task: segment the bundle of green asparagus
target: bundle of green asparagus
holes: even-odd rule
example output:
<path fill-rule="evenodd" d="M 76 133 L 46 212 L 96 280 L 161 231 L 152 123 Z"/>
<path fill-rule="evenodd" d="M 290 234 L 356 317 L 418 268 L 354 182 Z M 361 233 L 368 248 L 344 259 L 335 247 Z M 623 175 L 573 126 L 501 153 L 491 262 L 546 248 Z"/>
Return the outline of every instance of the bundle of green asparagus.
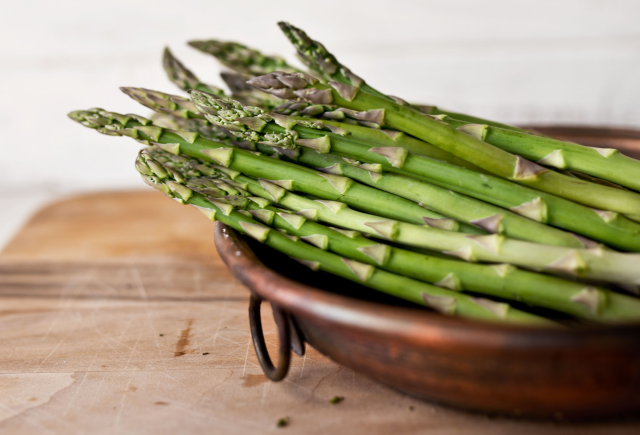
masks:
<path fill-rule="evenodd" d="M 221 74 L 231 93 L 202 82 L 165 48 L 163 65 L 171 81 L 189 94 L 189 98 L 141 88 L 120 88 L 124 93 L 155 112 L 151 118 L 96 109 L 71 112 L 70 119 L 104 134 L 129 137 L 145 145 L 134 164 L 146 183 L 180 203 L 193 205 L 209 219 L 220 221 L 306 265 L 313 271 L 327 272 L 448 315 L 502 322 L 547 326 L 558 325 L 545 314 L 585 322 L 640 321 L 640 191 L 640 162 L 611 149 L 592 148 L 549 138 L 513 126 L 406 101 L 377 91 L 335 58 L 324 46 L 290 24 L 278 23 L 309 72 L 235 42 L 191 41 L 191 46 L 218 59 L 228 70 Z"/>

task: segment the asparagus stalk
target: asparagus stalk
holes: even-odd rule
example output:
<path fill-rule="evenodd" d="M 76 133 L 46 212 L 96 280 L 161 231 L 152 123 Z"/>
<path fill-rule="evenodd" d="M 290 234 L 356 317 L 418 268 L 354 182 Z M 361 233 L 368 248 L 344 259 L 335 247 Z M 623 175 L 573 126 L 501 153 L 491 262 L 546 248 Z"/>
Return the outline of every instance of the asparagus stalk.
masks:
<path fill-rule="evenodd" d="M 227 130 L 211 124 L 198 113 L 191 100 L 178 96 L 140 88 L 122 87 L 121 90 L 136 101 L 162 115 L 164 115 L 153 120 L 157 125 L 166 128 L 184 130 L 194 132 L 208 139 L 227 142 L 232 145 L 231 139 L 235 139 L 232 144 L 242 147 L 248 147 L 253 149 L 253 146 L 239 141 Z"/>
<path fill-rule="evenodd" d="M 279 186 L 262 180 L 259 190 L 254 182 L 248 184 L 248 191 L 253 194 L 275 202 L 286 208 L 329 224 L 367 234 L 373 237 L 405 245 L 437 251 L 469 261 L 477 261 L 497 263 L 509 263 L 527 268 L 570 276 L 630 284 L 640 284 L 640 271 L 635 270 L 640 264 L 640 254 L 625 254 L 599 249 L 577 249 L 537 244 L 507 238 L 500 235 L 468 235 L 427 226 L 421 226 L 364 213 L 351 209 L 340 201 L 313 200 L 288 192 Z"/>
<path fill-rule="evenodd" d="M 222 97 L 226 97 L 224 91 L 217 87 L 203 83 L 172 54 L 169 48 L 165 48 L 163 56 L 163 66 L 170 80 L 180 88 L 185 91 L 193 89 L 213 94 Z M 272 109 L 283 103 L 282 100 L 265 93 L 256 90 L 245 83 L 249 77 L 236 73 L 222 72 L 221 76 L 232 92 L 232 97 L 246 105 L 257 106 L 265 108 Z"/>
<path fill-rule="evenodd" d="M 410 150 L 420 151 L 426 156 L 478 171 L 483 173 L 482 169 L 425 142 L 415 139 L 400 132 L 386 131 L 386 134 L 378 130 L 339 123 L 333 123 L 323 119 L 323 124 L 334 125 L 339 128 L 346 128 L 348 132 L 358 139 L 383 146 L 407 146 Z M 146 107 L 164 114 L 172 114 L 180 118 L 195 118 L 205 120 L 204 116 L 199 113 L 191 101 L 182 97 L 143 88 L 120 87 L 123 92 Z M 233 78 L 227 77 L 228 81 L 234 84 L 229 86 L 239 92 L 243 92 L 236 82 L 237 77 Z M 291 110 L 292 105 L 281 105 L 278 113 L 285 113 Z M 331 114 L 327 113 L 327 116 L 337 117 L 333 113 L 339 114 L 344 117 L 345 112 L 335 111 Z M 307 103 L 298 103 L 306 108 Z M 264 107 L 268 105 L 263 103 L 260 107 Z M 314 106 L 308 109 L 316 109 Z M 305 115 L 310 112 L 306 110 Z M 259 94 L 268 95 L 261 92 Z M 212 95 L 219 96 L 217 93 Z"/>
<path fill-rule="evenodd" d="M 466 132 L 488 143 L 508 152 L 516 154 L 545 166 L 551 166 L 559 169 L 582 172 L 636 190 L 640 190 L 640 161 L 621 154 L 618 150 L 609 148 L 596 148 L 525 133 L 507 130 L 492 126 L 479 124 L 475 124 L 445 116 L 438 116 L 438 119 L 456 128 L 461 131 Z"/>
<path fill-rule="evenodd" d="M 502 233 L 508 236 L 547 244 L 558 244 L 564 246 L 575 246 L 576 240 L 569 235 L 560 233 L 548 227 L 530 228 L 535 223 L 520 218 L 520 224 L 511 223 L 512 218 L 503 219 L 504 211 L 491 210 L 488 205 L 477 201 L 470 203 L 465 196 L 456 195 L 449 191 L 435 190 L 432 185 L 424 185 L 413 180 L 396 176 L 397 182 L 388 183 L 391 174 L 383 174 L 386 178 L 367 172 L 346 168 L 358 181 L 413 200 L 452 218 L 477 225 L 488 231 Z M 549 203 L 549 223 L 583 234 L 622 249 L 637 250 L 640 246 L 639 236 L 640 226 L 620 216 L 604 216 L 584 207 L 544 194 L 544 203 L 535 201 L 540 193 L 534 192 L 533 198 L 519 199 L 528 206 L 512 208 L 533 217 L 531 204 L 545 207 Z M 408 168 L 431 179 L 427 180 L 452 190 L 473 189 L 472 194 L 495 204 L 495 189 L 486 185 L 487 178 L 474 172 L 462 171 L 430 160 L 412 161 L 416 158 L 408 154 L 403 169 Z M 155 110 L 167 111 L 166 106 L 154 106 L 149 102 L 170 100 L 180 102 L 185 99 L 142 89 L 122 88 L 132 97 Z M 365 130 L 370 132 L 364 138 L 378 141 L 378 145 L 393 145 L 394 140 L 402 139 L 403 135 L 388 136 L 376 130 L 362 127 L 333 123 L 334 126 L 343 126 L 354 132 Z M 318 168 L 329 167 L 330 156 L 323 157 L 303 148 L 297 158 L 299 162 Z M 394 169 L 386 157 L 370 152 L 368 147 L 355 157 L 378 162 L 390 169 Z M 314 130 L 303 130 L 302 135 L 307 138 L 321 137 L 327 134 L 332 137 L 333 148 L 345 142 L 345 138 Z M 492 179 L 495 183 L 519 193 L 524 189 L 499 179 Z M 431 225 L 451 225 L 451 221 L 432 221 Z M 483 190 L 494 191 L 493 196 L 482 196 Z M 447 184 L 450 179 L 458 180 L 458 185 Z M 189 111 L 188 115 L 191 119 L 200 115 Z M 263 151 L 268 151 L 269 146 L 258 147 Z M 468 228 L 462 226 L 461 231 L 470 232 Z M 467 180 L 466 185 L 460 186 L 463 180 Z M 207 98 L 214 104 L 216 99 Z M 449 170 L 443 173 L 442 167 Z M 322 165 L 321 159 L 328 163 Z M 246 144 L 237 144 L 246 148 Z M 376 132 L 378 137 L 372 136 Z M 433 180 L 440 174 L 440 178 Z"/>
<path fill-rule="evenodd" d="M 166 47 L 163 53 L 163 67 L 169 79 L 181 89 L 185 91 L 191 89 L 195 89 L 220 96 L 225 96 L 224 91 L 214 86 L 205 84 L 198 79 L 193 72 L 188 69 L 173 55 L 168 47 Z"/>
<path fill-rule="evenodd" d="M 396 177 L 396 181 L 389 183 L 390 174 L 379 175 L 347 168 L 352 174 L 360 172 L 355 178 L 359 181 L 419 202 L 428 207 L 460 221 L 472 223 L 488 231 L 502 233 L 508 236 L 548 244 L 556 244 L 564 246 L 576 246 L 576 241 L 572 236 L 541 225 L 537 229 L 531 228 L 534 223 L 527 219 L 520 219 L 520 224 L 512 223 L 512 217 L 503 218 L 505 211 L 491 210 L 489 205 L 476 201 L 467 202 L 468 198 L 454 194 L 448 190 L 443 191 L 408 178 Z M 516 198 L 516 204 L 524 203 L 525 207 L 511 207 L 515 211 L 534 216 L 531 205 L 543 207 L 550 203 L 548 221 L 552 224 L 577 232 L 623 249 L 636 250 L 640 247 L 640 226 L 619 216 L 607 222 L 601 215 L 589 209 L 559 198 L 544 195 L 544 203 L 535 200 L 541 195 L 535 191 L 530 198 Z M 470 194 L 495 203 L 495 188 L 487 183 L 488 178 L 474 172 L 460 170 L 429 159 L 415 161 L 416 157 L 409 154 L 402 169 L 410 168 L 415 173 L 430 177 L 430 181 L 452 190 L 467 193 L 467 189 L 473 189 Z M 360 153 L 354 152 L 352 144 L 347 144 L 346 155 L 378 163 L 395 170 L 386 157 L 360 147 Z M 299 162 L 318 168 L 331 166 L 329 155 L 323 158 L 315 153 L 302 149 L 296 157 Z M 332 148 L 342 151 L 341 144 L 348 140 L 344 137 L 311 129 L 295 127 L 306 139 L 331 136 Z M 341 124 L 353 132 L 359 129 L 379 133 L 377 138 L 370 133 L 363 138 L 377 140 L 379 145 L 393 145 L 393 141 L 398 139 L 398 135 L 390 137 L 372 129 Z M 493 177 L 495 185 L 506 187 L 506 193 L 522 194 L 523 188 Z M 203 104 L 218 104 L 210 97 L 200 95 Z M 450 179 L 458 180 L 458 185 L 447 184 Z M 135 97 L 144 90 L 129 93 Z M 481 195 L 487 189 L 493 196 Z M 259 147 L 263 152 L 269 147 Z M 340 170 L 344 165 L 332 169 Z M 322 165 L 321 159 L 328 163 Z M 505 206 L 503 201 L 497 205 Z M 501 202 L 505 197 L 498 197 Z M 460 229 L 469 232 L 465 227 Z M 442 225 L 450 223 L 443 221 Z"/>
<path fill-rule="evenodd" d="M 417 180 L 390 174 L 379 174 L 371 171 L 379 170 L 375 166 L 360 164 L 358 168 L 346 168 L 347 176 L 370 186 L 407 198 L 436 213 L 422 216 L 427 224 L 441 228 L 475 234 L 484 234 L 485 231 L 502 233 L 514 237 L 537 242 L 567 246 L 582 247 L 582 242 L 573 236 L 478 201 L 465 202 L 465 198 L 456 195 L 447 190 Z M 283 156 L 320 170 L 331 171 L 328 167 L 333 165 L 335 170 L 340 170 L 340 164 L 345 163 L 343 159 L 335 160 L 334 156 L 325 156 L 307 148 L 301 148 L 294 153 L 288 152 Z M 173 99 L 180 102 L 180 97 L 140 88 L 121 88 L 126 94 L 147 107 L 165 114 L 168 110 L 164 104 L 154 104 L 155 100 L 162 102 Z M 282 152 L 281 148 L 260 144 L 252 148 L 245 142 L 236 142 L 231 143 L 246 149 L 259 150 L 270 155 Z M 219 134 L 215 135 L 198 125 L 199 129 L 193 131 L 204 131 L 203 137 L 216 141 L 225 140 Z M 189 118 L 199 118 L 201 114 L 189 112 Z M 176 123 L 158 125 L 176 129 Z M 455 219 L 447 219 L 445 215 Z M 353 164 L 352 160 L 346 159 Z"/>
<path fill-rule="evenodd" d="M 301 262 L 314 270 L 325 271 L 369 287 L 435 310 L 444 314 L 485 320 L 548 326 L 554 325 L 549 321 L 537 316 L 514 309 L 507 304 L 497 303 L 486 299 L 476 298 L 399 275 L 390 273 L 374 266 L 336 255 L 299 240 L 293 240 L 285 235 L 238 211 L 230 204 L 214 198 L 210 199 L 173 180 L 164 181 L 167 177 L 159 177 L 153 169 L 153 165 L 148 165 L 144 158 L 139 158 L 135 165 L 141 173 L 145 182 L 180 202 L 191 204 L 200 210 L 211 220 L 217 220 Z"/>
<path fill-rule="evenodd" d="M 341 159 L 333 155 L 318 153 L 308 148 L 300 147 L 295 155 L 287 154 L 300 163 L 332 173 L 345 175 L 362 183 L 411 200 L 425 207 L 461 222 L 469 223 L 489 232 L 502 234 L 515 238 L 546 244 L 574 247 L 583 247 L 584 240 L 503 209 L 454 193 L 448 189 L 444 189 L 414 178 L 392 173 L 379 173 L 375 165 L 360 164 L 352 159 Z M 357 138 L 368 139 L 377 145 L 384 146 L 395 145 L 394 141 L 405 138 L 409 141 L 413 139 L 402 134 L 392 135 L 393 139 L 385 134 L 373 129 L 357 126 L 345 125 L 350 130 L 360 134 Z M 158 96 L 154 99 L 166 100 L 172 96 L 155 91 L 123 88 L 128 94 L 148 107 L 155 108 L 148 102 L 153 98 L 144 98 L 145 93 Z M 463 225 L 458 228 L 451 219 L 443 219 L 439 216 L 424 219 L 428 224 L 445 229 L 458 230 L 465 232 L 478 233 Z M 199 95 L 200 103 L 217 110 L 224 101 L 218 102 L 207 95 Z M 266 145 L 257 144 L 257 149 L 268 154 L 274 154 L 274 149 Z M 264 142 L 268 139 L 258 131 L 259 138 Z M 317 134 L 314 130 L 308 138 L 315 138 Z M 189 117 L 201 116 L 193 113 Z M 339 122 L 332 124 L 340 128 Z M 339 135 L 336 140 L 342 140 Z"/>
<path fill-rule="evenodd" d="M 353 110 L 369 110 L 368 115 L 375 118 L 377 124 L 386 125 L 417 137 L 477 165 L 498 176 L 541 191 L 557 195 L 588 206 L 610 211 L 635 215 L 640 214 L 640 195 L 635 193 L 583 181 L 549 170 L 525 159 L 502 150 L 471 135 L 458 130 L 443 122 L 424 115 L 412 109 L 365 92 L 360 92 L 357 87 L 335 82 L 326 85 L 311 76 L 301 73 L 288 74 L 284 73 L 271 74 L 252 78 L 249 84 L 267 92 L 291 99 L 300 97 L 315 103 L 334 104 Z"/>
<path fill-rule="evenodd" d="M 320 118 L 324 125 L 330 125 L 348 132 L 349 136 L 364 142 L 381 146 L 403 147 L 412 153 L 425 156 L 479 172 L 486 173 L 483 169 L 428 143 L 417 139 L 396 130 L 382 130 L 377 124 L 365 121 L 361 121 L 354 117 L 354 112 L 342 110 L 333 106 L 314 104 L 296 101 L 285 103 L 274 109 L 275 113 L 291 116 L 297 119 Z"/>
<path fill-rule="evenodd" d="M 68 115 L 75 121 L 106 134 L 129 136 L 145 143 L 158 143 L 160 147 L 169 151 L 182 150 L 182 153 L 210 161 L 216 161 L 220 164 L 254 177 L 277 181 L 291 190 L 302 191 L 315 196 L 331 200 L 339 199 L 352 206 L 367 211 L 379 213 L 387 217 L 424 225 L 425 219 L 442 219 L 442 215 L 425 209 L 414 202 L 358 183 L 345 177 L 322 173 L 299 165 L 277 160 L 257 153 L 236 148 L 232 143 L 210 141 L 193 132 L 167 130 L 142 117 L 129 115 L 123 115 L 98 109 L 87 111 L 76 111 Z M 287 139 L 283 139 L 278 147 L 287 147 Z M 287 152 L 287 148 L 281 148 L 283 152 Z"/>
<path fill-rule="evenodd" d="M 197 108 L 211 121 L 223 127 L 237 129 L 236 134 L 248 140 L 265 141 L 293 136 L 303 138 L 290 145 L 315 146 L 322 145 L 322 151 L 335 153 L 350 158 L 379 165 L 386 170 L 422 177 L 428 182 L 505 208 L 531 219 L 563 228 L 623 249 L 634 251 L 640 250 L 640 226 L 617 214 L 608 212 L 602 213 L 552 195 L 546 194 L 494 177 L 407 152 L 401 147 L 374 147 L 354 140 L 339 127 L 317 123 L 300 122 L 285 116 L 270 116 L 250 110 L 243 111 L 244 116 L 239 122 L 232 111 L 218 110 L 222 107 L 242 107 L 193 90 L 192 96 L 197 102 Z M 439 208 L 437 199 L 430 200 L 423 196 L 434 192 L 416 182 L 409 190 L 399 186 L 395 193 L 407 198 L 414 191 L 420 191 L 412 199 L 418 199 L 445 214 L 454 213 L 461 218 L 462 208 L 468 207 L 468 212 L 478 212 L 470 222 L 477 224 L 491 232 L 497 232 L 495 226 L 502 222 L 502 213 L 480 215 L 481 209 L 473 209 L 474 204 L 465 201 L 466 197 L 454 197 L 463 203 L 453 204 L 451 199 Z M 514 223 L 509 230 L 513 237 L 556 245 L 575 246 L 577 242 L 568 235 L 547 227 L 533 232 L 523 223 L 521 228 Z M 370 180 L 367 184 L 382 188 L 381 177 L 375 173 L 368 175 Z M 320 130 L 325 127 L 331 129 L 337 133 Z M 487 217 L 487 221 L 476 221 Z M 257 122 L 256 115 L 261 117 Z"/>
<path fill-rule="evenodd" d="M 320 118 L 323 123 L 347 130 L 353 137 L 374 143 L 383 142 L 389 144 L 385 146 L 400 146 L 415 154 L 423 155 L 480 172 L 487 173 L 483 169 L 429 144 L 397 130 L 382 130 L 380 126 L 371 122 L 361 121 L 356 118 L 357 114 L 352 111 L 342 109 L 336 106 L 315 104 L 298 101 L 285 103 L 273 109 L 275 113 L 287 115 L 299 119 Z M 624 188 L 618 184 L 580 172 L 568 170 L 560 171 L 570 176 L 610 187 Z M 443 115 L 433 116 L 448 123 L 455 122 L 458 128 L 469 123 Z M 541 136 L 536 136 L 523 132 L 521 136 L 528 140 L 533 137 L 544 140 Z M 490 127 L 504 134 L 514 133 L 513 131 Z M 494 145 L 511 151 L 511 148 L 507 149 L 508 144 L 503 147 L 498 140 Z M 582 148 L 580 145 L 568 143 Z M 519 154 L 515 148 L 514 153 Z M 541 162 L 547 166 L 551 165 Z M 616 151 L 612 149 L 608 152 Z"/>
<path fill-rule="evenodd" d="M 356 75 L 348 68 L 339 62 L 334 55 L 327 50 L 324 45 L 312 39 L 302 30 L 286 22 L 278 22 L 279 27 L 294 46 L 297 52 L 299 59 L 303 61 L 308 68 L 327 80 L 332 80 L 358 87 L 363 91 L 382 98 L 391 100 L 392 98 L 378 91 L 366 83 L 363 79 Z"/>
<path fill-rule="evenodd" d="M 373 172 L 378 169 L 370 165 L 338 158 L 332 155 L 318 153 L 311 150 L 301 149 L 296 161 L 318 168 L 322 168 L 333 174 L 344 175 L 383 190 L 412 200 L 432 209 L 461 221 L 476 225 L 485 230 L 494 233 L 502 233 L 508 236 L 540 243 L 574 247 L 583 247 L 582 243 L 575 236 L 485 203 L 451 193 L 450 191 L 416 179 L 396 174 Z M 220 126 L 237 128 L 233 114 L 229 117 L 224 109 L 228 107 L 230 103 L 195 91 L 192 95 L 199 110 L 210 120 Z M 358 154 L 347 150 L 355 146 L 340 135 L 332 134 L 324 137 L 324 132 L 293 125 L 292 130 L 300 135 L 303 143 L 330 138 L 331 147 L 335 149 L 336 143 L 344 143 L 347 155 Z M 265 133 L 253 130 L 250 135 L 257 141 L 265 142 L 275 134 L 283 134 L 283 128 L 271 122 L 259 126 L 258 130 L 269 131 L 273 133 Z M 358 156 L 369 152 L 369 146 L 354 145 L 362 151 Z M 206 111 L 213 111 L 219 115 L 211 115 Z M 288 122 L 284 117 L 278 117 L 280 121 Z M 268 120 L 263 117 L 262 121 Z"/>
<path fill-rule="evenodd" d="M 313 167 L 332 174 L 342 175 L 362 183 L 413 201 L 430 210 L 435 211 L 455 220 L 473 225 L 489 233 L 500 234 L 513 238 L 537 243 L 578 248 L 594 244 L 583 238 L 543 224 L 509 211 L 409 176 L 389 172 L 375 173 L 361 168 L 369 165 L 352 159 L 347 159 L 331 154 L 322 154 L 309 149 L 301 149 L 297 161 L 307 166 Z M 428 225 L 451 230 L 449 220 L 443 219 L 439 220 L 425 219 Z"/>
<path fill-rule="evenodd" d="M 321 220 L 369 234 L 375 237 L 407 245 L 436 250 L 471 261 L 483 261 L 514 264 L 529 268 L 567 274 L 574 276 L 626 284 L 640 284 L 640 254 L 623 254 L 599 249 L 583 250 L 537 244 L 510 239 L 499 235 L 480 236 L 463 234 L 422 225 L 411 224 L 384 217 L 400 213 L 385 198 L 386 193 L 360 185 L 348 178 L 329 174 L 320 174 L 305 168 L 197 137 L 196 133 L 167 131 L 142 118 L 94 109 L 93 111 L 80 111 L 69 113 L 70 118 L 85 126 L 106 134 L 131 136 L 140 141 L 155 144 L 170 152 L 186 154 L 261 179 L 261 186 L 269 193 L 271 200 L 281 203 L 283 199 L 292 197 L 287 189 L 300 190 L 326 199 L 315 201 L 297 196 L 292 198 L 298 203 L 284 205 L 289 208 L 300 206 L 300 210 Z M 359 205 L 361 209 L 371 208 L 387 216 L 381 217 L 355 211 L 335 199 L 348 199 Z"/>
<path fill-rule="evenodd" d="M 442 110 L 434 106 L 419 105 L 410 107 L 404 100 L 386 95 L 367 84 L 363 79 L 353 73 L 336 59 L 320 42 L 313 40 L 302 30 L 286 22 L 279 22 L 278 24 L 283 32 L 295 47 L 299 57 L 305 64 L 309 68 L 327 80 L 334 81 L 356 87 L 365 92 L 387 100 L 395 102 L 424 113 L 438 115 L 443 114 L 474 123 L 480 123 L 517 131 L 527 131 L 516 127 L 467 115 Z"/>
<path fill-rule="evenodd" d="M 120 90 L 146 107 L 160 113 L 183 119 L 192 119 L 203 120 L 206 118 L 199 114 L 195 105 L 190 99 L 157 91 L 154 91 L 142 88 L 126 87 L 121 87 Z"/>
<path fill-rule="evenodd" d="M 604 289 L 558 278 L 522 270 L 508 265 L 481 265 L 434 257 L 409 251 L 370 240 L 355 232 L 333 229 L 298 215 L 288 213 L 259 198 L 251 198 L 246 207 L 254 218 L 266 224 L 344 257 L 374 266 L 385 270 L 456 291 L 471 291 L 524 302 L 533 305 L 556 310 L 581 318 L 604 322 L 613 322 L 640 319 L 640 300 Z M 211 195 L 210 186 L 201 187 L 190 184 L 191 179 L 200 180 L 204 174 L 198 171 L 198 167 L 213 176 L 228 179 L 212 180 L 220 183 L 231 183 L 230 188 L 248 187 L 249 181 L 243 186 L 241 175 L 233 182 L 206 162 L 173 155 L 157 148 L 150 148 L 144 153 L 146 160 L 152 162 L 154 168 L 164 165 L 167 175 L 172 174 L 198 192 Z M 148 176 L 158 176 L 147 163 L 142 173 Z"/>
<path fill-rule="evenodd" d="M 267 74 L 274 71 L 299 72 L 300 70 L 290 65 L 283 59 L 277 56 L 268 56 L 256 50 L 235 42 L 226 42 L 214 40 L 195 40 L 187 43 L 192 47 L 202 52 L 213 56 L 222 64 L 228 68 L 241 74 L 253 76 Z"/>

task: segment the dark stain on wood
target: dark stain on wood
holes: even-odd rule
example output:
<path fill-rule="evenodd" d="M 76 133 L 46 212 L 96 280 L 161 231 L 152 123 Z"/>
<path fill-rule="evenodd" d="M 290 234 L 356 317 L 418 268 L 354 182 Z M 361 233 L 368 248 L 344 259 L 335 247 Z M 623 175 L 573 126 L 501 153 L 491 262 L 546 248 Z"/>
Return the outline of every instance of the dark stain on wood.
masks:
<path fill-rule="evenodd" d="M 180 337 L 177 343 L 176 342 L 176 347 L 174 353 L 174 357 L 178 357 L 183 355 L 187 353 L 185 349 L 190 343 L 189 338 L 193 321 L 192 319 L 188 320 L 186 328 L 182 330 Z"/>
<path fill-rule="evenodd" d="M 261 374 L 257 375 L 253 375 L 249 374 L 251 375 L 246 375 L 242 378 L 243 380 L 242 387 L 251 387 L 262 384 L 263 383 L 268 381 L 268 379 L 265 375 Z"/>

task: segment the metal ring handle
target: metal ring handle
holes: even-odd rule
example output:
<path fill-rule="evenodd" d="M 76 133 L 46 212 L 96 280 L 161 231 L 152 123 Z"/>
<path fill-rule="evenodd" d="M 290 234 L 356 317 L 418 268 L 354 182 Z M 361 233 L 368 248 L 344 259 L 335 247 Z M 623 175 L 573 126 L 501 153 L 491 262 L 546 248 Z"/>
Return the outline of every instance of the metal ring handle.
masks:
<path fill-rule="evenodd" d="M 277 367 L 273 364 L 266 347 L 262 326 L 260 309 L 262 301 L 260 297 L 252 292 L 250 300 L 249 311 L 250 328 L 252 337 L 253 345 L 259 362 L 265 375 L 272 381 L 277 382 L 283 380 L 286 376 L 290 367 L 291 355 L 291 345 L 290 322 L 287 314 L 272 304 L 272 309 L 275 321 L 278 328 L 279 344 L 279 355 Z"/>

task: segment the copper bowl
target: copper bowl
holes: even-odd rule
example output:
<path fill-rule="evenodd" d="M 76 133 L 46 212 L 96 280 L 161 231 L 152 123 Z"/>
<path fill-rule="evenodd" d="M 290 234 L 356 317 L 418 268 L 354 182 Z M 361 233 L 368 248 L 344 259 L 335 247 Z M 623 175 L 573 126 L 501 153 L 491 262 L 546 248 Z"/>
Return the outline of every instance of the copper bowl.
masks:
<path fill-rule="evenodd" d="M 542 329 L 499 325 L 442 316 L 410 305 L 337 277 L 314 273 L 267 247 L 247 239 L 220 223 L 216 225 L 215 239 L 218 252 L 235 277 L 252 291 L 250 318 L 256 352 L 267 376 L 276 381 L 286 376 L 291 347 L 298 355 L 304 351 L 303 341 L 336 362 L 413 396 L 456 407 L 485 413 L 532 418 L 582 420 L 609 418 L 638 413 L 640 409 L 640 328 L 638 324 L 557 329 Z M 615 147 L 636 158 L 640 157 L 640 132 L 633 130 L 595 129 L 563 127 L 543 128 L 538 126 L 537 130 L 564 139 L 601 147 Z M 278 366 L 272 365 L 263 342 L 259 314 L 260 300 L 270 301 L 281 335 Z"/>

